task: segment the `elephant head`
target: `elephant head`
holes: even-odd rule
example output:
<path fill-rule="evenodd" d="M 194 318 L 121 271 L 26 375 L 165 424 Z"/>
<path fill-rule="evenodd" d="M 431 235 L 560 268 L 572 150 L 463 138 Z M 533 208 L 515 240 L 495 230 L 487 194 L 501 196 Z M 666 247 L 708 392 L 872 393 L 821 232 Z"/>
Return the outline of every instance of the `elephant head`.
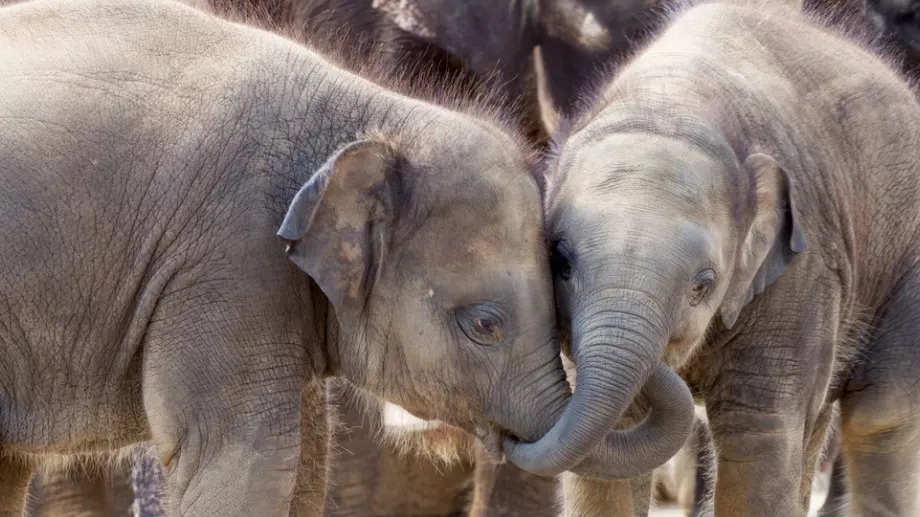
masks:
<path fill-rule="evenodd" d="M 514 141 L 497 131 L 477 124 L 448 136 L 436 129 L 414 139 L 371 134 L 338 148 L 296 193 L 278 234 L 288 245 L 289 258 L 309 275 L 330 302 L 338 322 L 338 337 L 327 341 L 328 373 L 343 376 L 354 384 L 425 419 L 445 421 L 481 436 L 498 430 L 535 440 L 553 423 L 545 421 L 562 411 L 569 394 L 554 338 L 553 292 L 542 227 L 540 196 L 528 163 Z"/>
<path fill-rule="evenodd" d="M 917 66 L 920 61 L 920 1 L 914 0 L 864 0 L 865 18 L 877 39 L 893 44 L 893 48 L 902 54 L 909 65 Z"/>
<path fill-rule="evenodd" d="M 552 278 L 544 240 L 541 198 L 527 161 L 508 136 L 478 125 L 448 132 L 436 127 L 415 139 L 371 135 L 339 148 L 298 192 L 291 203 L 278 235 L 288 243 L 289 258 L 311 277 L 331 303 L 338 321 L 338 336 L 327 352 L 330 373 L 344 376 L 358 386 L 426 420 L 439 420 L 474 433 L 497 451 L 499 435 L 513 443 L 534 441 L 548 431 L 565 410 L 571 394 L 561 362 L 556 332 Z M 610 427 L 599 430 L 601 438 Z"/>
<path fill-rule="evenodd" d="M 781 165 L 767 153 L 751 152 L 704 124 L 676 118 L 666 120 L 644 113 L 605 121 L 603 134 L 585 129 L 577 132 L 565 142 L 547 181 L 546 210 L 557 298 L 563 326 L 571 333 L 571 354 L 577 367 L 576 399 L 583 395 L 585 412 L 570 411 L 547 436 L 555 438 L 588 435 L 584 430 L 615 424 L 641 388 L 657 390 L 646 384 L 664 365 L 678 368 L 693 355 L 714 325 L 732 329 L 746 304 L 770 286 L 806 247 L 796 213 L 795 190 Z M 554 467 L 553 458 L 565 464 L 561 444 L 546 439 L 516 448 L 511 460 L 542 469 Z M 583 462 L 576 470 L 592 476 L 610 467 L 594 462 Z M 651 468 L 669 459 L 650 453 L 638 463 Z M 682 429 L 674 433 L 663 432 L 656 440 L 682 440 L 687 436 Z"/>
<path fill-rule="evenodd" d="M 567 115 L 577 108 L 580 95 L 591 93 L 591 89 L 599 84 L 598 75 L 614 61 L 620 59 L 633 50 L 641 37 L 660 16 L 659 0 L 469 0 L 461 2 L 446 0 L 374 0 L 374 5 L 409 34 L 439 46 L 465 63 L 470 70 L 481 77 L 491 77 L 507 90 L 510 99 L 519 99 L 526 105 L 537 106 L 537 81 L 534 69 L 534 49 L 539 46 L 543 72 L 543 82 L 553 110 Z"/>

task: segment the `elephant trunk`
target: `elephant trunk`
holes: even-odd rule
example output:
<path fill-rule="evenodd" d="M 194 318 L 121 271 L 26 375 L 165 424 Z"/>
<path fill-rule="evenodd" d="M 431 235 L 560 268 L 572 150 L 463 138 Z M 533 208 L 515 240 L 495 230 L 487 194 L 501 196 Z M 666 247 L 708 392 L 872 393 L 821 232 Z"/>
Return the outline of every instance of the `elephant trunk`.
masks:
<path fill-rule="evenodd" d="M 668 339 L 668 326 L 660 303 L 654 298 L 631 288 L 606 293 L 596 301 L 582 305 L 573 315 L 573 357 L 577 368 L 575 393 L 552 428 L 535 443 L 522 443 L 508 438 L 504 444 L 507 457 L 524 470 L 551 477 L 568 470 L 579 474 L 605 478 L 628 478 L 653 469 L 675 454 L 689 435 L 694 421 L 693 400 L 686 385 L 675 372 L 659 361 Z M 651 415 L 633 430 L 612 430 L 641 389 L 651 404 Z M 603 446 L 592 453 L 603 440 Z"/>

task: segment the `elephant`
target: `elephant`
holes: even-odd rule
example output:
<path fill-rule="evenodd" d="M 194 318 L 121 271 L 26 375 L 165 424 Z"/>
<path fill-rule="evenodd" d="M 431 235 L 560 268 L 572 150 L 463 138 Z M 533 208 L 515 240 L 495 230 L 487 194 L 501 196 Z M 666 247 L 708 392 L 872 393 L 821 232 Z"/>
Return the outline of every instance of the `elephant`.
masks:
<path fill-rule="evenodd" d="M 168 513 L 182 515 L 317 515 L 323 508 L 330 432 L 324 379 L 338 376 L 425 419 L 443 421 L 479 437 L 491 453 L 550 436 L 567 450 L 585 447 L 583 457 L 608 465 L 611 477 L 619 474 L 640 450 L 672 455 L 685 439 L 670 430 L 691 428 L 693 415 L 679 409 L 691 396 L 682 380 L 665 367 L 657 368 L 645 393 L 652 401 L 654 417 L 633 432 L 609 431 L 625 451 L 603 449 L 579 436 L 550 435 L 557 424 L 585 410 L 581 386 L 572 394 L 561 365 L 549 265 L 543 235 L 542 214 L 531 154 L 494 113 L 471 106 L 441 107 L 382 88 L 286 38 L 167 0 L 33 0 L 0 8 L 0 58 L 4 138 L 0 148 L 2 264 L 3 329 L 0 333 L 0 437 L 0 516 L 20 514 L 32 469 L 50 458 L 99 457 L 138 443 L 152 443 L 165 470 Z"/>
<path fill-rule="evenodd" d="M 838 29 L 858 35 L 869 47 L 878 49 L 881 54 L 901 68 L 903 72 L 914 81 L 920 78 L 920 14 L 920 3 L 912 0 L 806 0 L 803 5 L 806 11 L 817 14 L 823 21 L 832 23 Z"/>
<path fill-rule="evenodd" d="M 505 0 L 498 3 L 480 0 L 460 2 L 440 0 L 186 0 L 197 6 L 209 5 L 220 12 L 259 14 L 294 35 L 311 34 L 311 41 L 320 44 L 325 51 L 350 50 L 343 58 L 352 68 L 363 69 L 371 65 L 380 73 L 408 77 L 422 73 L 431 90 L 452 89 L 466 96 L 487 98 L 493 105 L 513 114 L 519 130 L 541 148 L 548 144 L 558 116 L 582 108 L 581 96 L 589 94 L 617 64 L 627 59 L 655 27 L 674 0 Z"/>
<path fill-rule="evenodd" d="M 443 0 L 375 0 L 373 5 L 415 38 L 434 44 L 462 60 L 469 70 L 481 77 L 492 75 L 505 87 L 510 99 L 520 99 L 525 106 L 532 106 L 529 113 L 541 113 L 547 133 L 554 131 L 556 118 L 576 112 L 582 108 L 582 97 L 590 95 L 619 64 L 627 59 L 655 29 L 674 0 L 506 0 L 495 2 L 481 0 L 458 2 Z"/>
<path fill-rule="evenodd" d="M 675 13 L 670 24 L 607 85 L 592 110 L 571 122 L 545 180 L 544 206 L 560 325 L 567 330 L 570 352 L 578 368 L 607 372 L 594 400 L 612 410 L 606 423 L 612 426 L 662 361 L 679 372 L 705 406 L 717 452 L 714 510 L 717 517 L 804 516 L 810 501 L 811 481 L 836 403 L 840 408 L 840 430 L 852 516 L 916 515 L 919 388 L 912 380 L 920 366 L 920 350 L 912 344 L 918 332 L 920 277 L 915 267 L 920 206 L 920 107 L 906 79 L 886 61 L 800 13 L 774 4 L 712 1 Z M 555 473 L 572 458 L 539 441 L 504 449 L 508 459 L 530 472 Z M 603 472 L 606 465 L 582 461 L 580 476 L 567 476 L 567 485 Z"/>

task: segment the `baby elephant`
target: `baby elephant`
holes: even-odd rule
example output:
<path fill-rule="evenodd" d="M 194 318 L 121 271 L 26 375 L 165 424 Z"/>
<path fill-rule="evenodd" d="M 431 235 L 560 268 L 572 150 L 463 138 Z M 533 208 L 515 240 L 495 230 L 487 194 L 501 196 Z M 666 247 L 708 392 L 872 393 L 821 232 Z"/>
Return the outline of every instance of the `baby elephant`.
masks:
<path fill-rule="evenodd" d="M 559 311 L 571 332 L 573 357 L 578 367 L 594 370 L 607 384 L 597 386 L 598 404 L 608 408 L 612 426 L 661 359 L 678 370 L 705 403 L 718 454 L 714 504 L 716 517 L 804 516 L 809 505 L 811 481 L 836 400 L 840 402 L 842 443 L 852 516 L 917 516 L 918 454 L 920 447 L 920 343 L 920 108 L 905 81 L 880 59 L 796 13 L 758 3 L 714 2 L 691 7 L 683 13 L 609 85 L 593 111 L 573 123 L 547 179 L 546 210 Z M 529 443 L 510 450 L 509 457 L 527 470 L 558 472 L 549 451 Z M 581 462 L 582 473 L 604 473 L 608 465 Z"/>
<path fill-rule="evenodd" d="M 316 515 L 323 510 L 328 442 L 324 377 L 339 376 L 424 418 L 441 420 L 473 433 L 492 445 L 554 440 L 582 452 L 565 467 L 590 459 L 596 442 L 551 432 L 557 421 L 584 405 L 571 395 L 556 345 L 551 275 L 544 247 L 539 193 L 526 155 L 498 124 L 387 91 L 287 39 L 166 0 L 34 0 L 0 8 L 0 118 L 4 137 L 0 143 L 0 309 L 0 517 L 20 515 L 31 470 L 49 457 L 87 462 L 144 440 L 155 444 L 166 472 L 168 513 L 187 516 Z M 693 418 L 668 409 L 671 398 L 691 397 L 682 381 L 661 368 L 653 396 L 663 418 L 649 425 L 688 430 Z M 627 451 L 636 445 L 624 435 Z"/>

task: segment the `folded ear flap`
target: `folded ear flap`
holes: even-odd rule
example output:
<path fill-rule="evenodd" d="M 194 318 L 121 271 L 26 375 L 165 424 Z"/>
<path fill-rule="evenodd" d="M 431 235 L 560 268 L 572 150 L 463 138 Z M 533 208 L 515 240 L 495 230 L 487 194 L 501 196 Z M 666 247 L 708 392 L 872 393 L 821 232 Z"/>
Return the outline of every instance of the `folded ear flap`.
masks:
<path fill-rule="evenodd" d="M 396 152 L 387 143 L 377 140 L 360 140 L 345 146 L 332 155 L 299 190 L 290 205 L 277 235 L 288 244 L 286 251 L 290 259 L 313 279 L 329 299 L 341 318 L 350 308 L 362 309 L 383 257 L 381 232 L 386 231 L 392 214 L 391 183 L 398 181 Z"/>
<path fill-rule="evenodd" d="M 756 152 L 748 157 L 743 165 L 756 180 L 756 202 L 753 208 L 756 212 L 739 252 L 729 288 L 720 307 L 721 317 L 725 327 L 730 328 L 734 325 L 743 307 L 755 296 L 760 294 L 781 275 L 797 254 L 806 250 L 806 245 L 796 216 L 794 192 L 785 172 L 771 156 Z"/>

